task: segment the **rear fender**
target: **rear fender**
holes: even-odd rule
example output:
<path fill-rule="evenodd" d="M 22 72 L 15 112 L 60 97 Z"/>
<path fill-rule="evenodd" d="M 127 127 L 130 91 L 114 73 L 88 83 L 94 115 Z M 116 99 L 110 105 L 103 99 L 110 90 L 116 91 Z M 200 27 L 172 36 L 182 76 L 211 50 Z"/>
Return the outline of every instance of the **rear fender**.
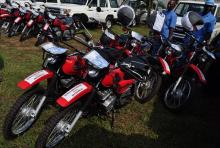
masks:
<path fill-rule="evenodd" d="M 165 74 L 170 75 L 171 73 L 170 68 L 168 64 L 163 58 L 159 57 L 159 61 L 165 73 Z"/>
<path fill-rule="evenodd" d="M 57 100 L 56 102 L 62 107 L 64 107 L 64 108 L 69 106 L 87 94 L 92 92 L 93 88 L 91 85 L 86 82 L 82 82 L 84 83 L 81 83 L 75 86 L 71 89 L 58 99 Z"/>
<path fill-rule="evenodd" d="M 197 75 L 200 81 L 205 84 L 207 83 L 207 81 L 203 73 L 196 65 L 192 64 L 189 65 L 189 66 Z"/>
<path fill-rule="evenodd" d="M 18 83 L 18 87 L 24 90 L 28 89 L 37 84 L 45 80 L 53 77 L 54 75 L 54 73 L 48 70 L 42 70 L 38 71 L 32 74 L 20 82 Z"/>

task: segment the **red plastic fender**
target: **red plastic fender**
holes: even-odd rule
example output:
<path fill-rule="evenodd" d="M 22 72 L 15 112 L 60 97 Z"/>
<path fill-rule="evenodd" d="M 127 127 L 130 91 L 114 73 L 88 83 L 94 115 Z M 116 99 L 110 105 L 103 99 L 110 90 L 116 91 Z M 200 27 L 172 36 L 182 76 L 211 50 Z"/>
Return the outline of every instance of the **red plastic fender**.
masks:
<path fill-rule="evenodd" d="M 203 73 L 196 65 L 192 64 L 190 64 L 189 67 L 193 69 L 196 73 L 198 76 L 200 81 L 206 84 L 207 82 L 205 77 Z"/>
<path fill-rule="evenodd" d="M 39 83 L 44 80 L 51 78 L 54 76 L 54 73 L 48 70 L 41 70 L 39 71 L 38 71 L 32 74 L 20 82 L 19 82 L 17 86 L 22 89 L 24 90 L 29 88 Z"/>
<path fill-rule="evenodd" d="M 82 82 L 84 83 L 81 83 L 75 86 L 63 95 L 58 99 L 57 100 L 56 102 L 62 107 L 64 107 L 64 108 L 69 106 L 70 105 L 75 102 L 83 96 L 91 92 L 92 92 L 93 88 L 91 85 L 86 82 Z"/>
<path fill-rule="evenodd" d="M 10 14 L 1 14 L 0 17 L 0 19 L 5 18 L 10 16 Z"/>
<path fill-rule="evenodd" d="M 165 73 L 169 75 L 171 74 L 170 68 L 168 64 L 163 58 L 159 57 L 159 60 L 162 66 Z"/>

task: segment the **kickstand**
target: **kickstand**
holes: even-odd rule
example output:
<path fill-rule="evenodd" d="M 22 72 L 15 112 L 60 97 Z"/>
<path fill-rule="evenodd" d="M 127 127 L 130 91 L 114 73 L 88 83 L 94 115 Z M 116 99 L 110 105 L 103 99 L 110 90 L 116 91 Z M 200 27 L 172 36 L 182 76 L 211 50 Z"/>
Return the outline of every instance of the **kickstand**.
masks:
<path fill-rule="evenodd" d="M 112 113 L 111 119 L 112 117 L 111 122 L 111 128 L 114 129 L 115 116 L 115 110 L 112 110 L 111 114 Z"/>

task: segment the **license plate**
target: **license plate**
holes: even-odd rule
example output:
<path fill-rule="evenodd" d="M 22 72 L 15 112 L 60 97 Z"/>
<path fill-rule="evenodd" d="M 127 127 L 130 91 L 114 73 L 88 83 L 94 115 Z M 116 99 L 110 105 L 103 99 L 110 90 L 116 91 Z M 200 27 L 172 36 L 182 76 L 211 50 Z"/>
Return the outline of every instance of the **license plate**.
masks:
<path fill-rule="evenodd" d="M 42 28 L 46 31 L 49 27 L 49 24 L 47 24 L 49 23 L 45 24 L 44 28 Z"/>
<path fill-rule="evenodd" d="M 31 19 L 28 23 L 28 26 L 31 26 L 32 25 L 34 21 L 32 20 Z"/>
<path fill-rule="evenodd" d="M 21 19 L 21 17 L 18 17 L 15 19 L 15 23 L 18 23 Z"/>
<path fill-rule="evenodd" d="M 31 84 L 40 78 L 48 74 L 49 73 L 45 70 L 42 70 L 38 71 L 27 77 L 25 80 L 27 83 Z"/>
<path fill-rule="evenodd" d="M 79 84 L 74 87 L 62 96 L 62 98 L 63 98 L 67 101 L 69 102 L 70 101 L 79 94 L 86 89 L 87 89 L 87 86 L 82 83 L 80 84 Z"/>

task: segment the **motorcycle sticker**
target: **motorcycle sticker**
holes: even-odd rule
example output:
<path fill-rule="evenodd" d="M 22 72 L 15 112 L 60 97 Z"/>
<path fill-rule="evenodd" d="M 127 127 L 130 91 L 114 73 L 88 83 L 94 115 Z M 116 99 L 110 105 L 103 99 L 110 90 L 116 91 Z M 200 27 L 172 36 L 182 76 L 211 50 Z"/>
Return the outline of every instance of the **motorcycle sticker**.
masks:
<path fill-rule="evenodd" d="M 80 84 L 79 84 L 74 87 L 62 96 L 62 98 L 63 98 L 67 101 L 69 102 L 70 101 L 79 94 L 83 91 L 87 89 L 87 86 L 82 83 Z"/>
<path fill-rule="evenodd" d="M 14 22 L 17 23 L 22 19 L 21 17 L 17 17 Z"/>
<path fill-rule="evenodd" d="M 40 78 L 48 74 L 49 73 L 45 70 L 41 70 L 39 71 L 38 71 L 34 73 L 25 79 L 26 82 L 30 84 L 31 84 Z"/>
<path fill-rule="evenodd" d="M 30 26 L 32 25 L 34 21 L 32 20 L 30 20 L 27 25 Z"/>
<path fill-rule="evenodd" d="M 50 24 L 46 23 L 43 29 L 46 31 L 49 27 L 49 25 Z"/>

